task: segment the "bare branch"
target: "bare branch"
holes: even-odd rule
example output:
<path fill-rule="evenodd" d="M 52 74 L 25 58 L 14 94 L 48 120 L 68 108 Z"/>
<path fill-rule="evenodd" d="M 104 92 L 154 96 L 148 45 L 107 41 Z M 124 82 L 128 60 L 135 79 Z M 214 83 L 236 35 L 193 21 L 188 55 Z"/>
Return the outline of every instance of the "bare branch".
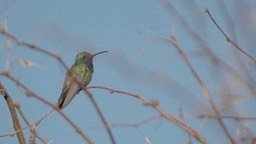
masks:
<path fill-rule="evenodd" d="M 38 124 L 36 123 L 32 125 L 31 125 L 29 121 L 26 117 L 24 112 L 22 110 L 20 106 L 20 103 L 18 102 L 14 104 L 16 105 L 15 106 L 23 119 L 25 122 L 31 133 L 31 138 L 35 138 L 34 139 L 37 137 L 42 143 L 47 144 L 49 143 L 45 140 L 45 138 L 43 137 L 37 132 L 36 127 Z M 37 140 L 29 140 L 34 142 Z M 45 118 L 44 116 L 43 118 Z M 40 124 L 40 121 L 39 122 Z"/>
<path fill-rule="evenodd" d="M 123 127 L 128 128 L 136 128 L 149 123 L 153 121 L 157 120 L 161 118 L 161 115 L 156 115 L 158 116 L 151 117 L 144 120 L 142 120 L 138 122 L 130 124 L 129 123 L 127 124 L 110 124 L 111 128 L 125 128 Z M 93 130 L 97 130 L 105 127 L 99 126 L 98 127 L 94 127 L 90 129 Z"/>
<path fill-rule="evenodd" d="M 240 116 L 233 116 L 225 115 L 221 115 L 221 118 L 224 119 L 228 119 L 238 121 L 255 121 L 256 119 L 256 117 L 252 117 Z M 217 116 L 209 115 L 194 115 L 196 116 L 186 114 L 185 117 L 188 118 L 204 119 L 218 119 L 218 118 Z"/>
<path fill-rule="evenodd" d="M 15 107 L 10 96 L 7 92 L 3 85 L 2 85 L 0 81 L 0 94 L 3 95 L 7 103 L 9 110 L 10 111 L 13 123 L 13 126 L 15 130 L 16 131 L 20 129 L 21 129 L 20 123 L 16 112 Z M 17 132 L 17 134 L 18 140 L 20 144 L 26 144 L 25 138 L 23 133 L 24 132 L 21 131 Z"/>
<path fill-rule="evenodd" d="M 67 66 L 59 55 L 55 54 L 44 49 L 40 47 L 35 44 L 26 42 L 20 40 L 10 33 L 5 29 L 0 27 L 0 34 L 1 34 L 9 39 L 13 41 L 18 45 L 26 47 L 39 52 L 49 56 L 55 59 L 67 70 L 68 68 Z"/>
<path fill-rule="evenodd" d="M 87 135 L 85 135 L 83 131 L 71 120 L 68 116 L 64 114 L 64 112 L 59 109 L 56 105 L 49 102 L 43 98 L 32 91 L 22 83 L 13 77 L 11 76 L 7 73 L 0 73 L 0 75 L 3 75 L 4 76 L 10 80 L 15 83 L 24 90 L 24 92 L 27 96 L 31 96 L 31 97 L 35 98 L 45 104 L 51 107 L 57 111 L 66 121 L 70 124 L 81 137 L 90 144 L 94 144 L 93 143 Z M 21 129 L 20 127 L 19 129 Z"/>
<path fill-rule="evenodd" d="M 187 65 L 189 68 L 192 74 L 195 78 L 197 82 L 200 87 L 201 92 L 206 96 L 214 112 L 219 118 L 217 119 L 221 127 L 224 131 L 224 132 L 231 142 L 233 144 L 235 144 L 235 142 L 232 137 L 229 133 L 227 128 L 224 123 L 222 119 L 219 111 L 214 101 L 213 100 L 211 95 L 207 87 L 201 79 L 199 75 L 197 73 L 189 60 L 187 56 L 180 46 L 175 36 L 172 36 L 171 39 L 168 38 L 164 38 L 162 39 L 173 44 L 176 49 L 181 57 Z"/>
<path fill-rule="evenodd" d="M 139 96 L 141 95 L 130 93 L 131 92 L 126 92 L 119 90 L 114 90 L 113 92 L 113 89 L 107 87 L 101 86 L 89 86 L 85 88 L 90 89 L 96 89 L 94 88 L 99 89 L 101 89 L 109 91 L 112 95 L 112 93 L 117 93 L 129 96 L 131 96 L 138 99 L 143 101 L 143 97 Z"/>
<path fill-rule="evenodd" d="M 226 39 L 228 43 L 229 42 L 231 44 L 237 49 L 249 58 L 255 62 L 256 62 L 256 59 L 244 50 L 230 38 L 229 37 L 218 24 L 212 16 L 209 10 L 207 9 L 209 8 L 206 8 L 202 10 L 208 14 L 210 18 L 213 22 L 215 25 L 220 31 Z"/>
<path fill-rule="evenodd" d="M 87 94 L 95 109 L 100 117 L 100 118 L 104 125 L 106 129 L 112 143 L 113 144 L 117 143 L 115 141 L 115 139 L 110 126 L 104 116 L 99 107 L 97 103 L 93 97 L 92 93 L 88 91 L 88 89 L 84 87 L 83 86 L 83 91 Z"/>
<path fill-rule="evenodd" d="M 140 95 L 132 94 L 128 92 L 117 90 L 110 88 L 102 86 L 90 86 L 92 87 L 87 87 L 90 88 L 101 89 L 109 91 L 111 93 L 118 93 L 128 95 L 132 97 L 133 97 L 137 98 L 141 100 L 145 106 L 150 106 L 158 112 L 162 117 L 178 126 L 181 128 L 190 135 L 192 136 L 200 142 L 200 143 L 205 144 L 207 143 L 204 137 L 200 135 L 200 133 L 186 124 L 176 118 L 170 114 L 162 110 L 159 106 L 157 101 L 153 100 L 148 100 Z"/>
<path fill-rule="evenodd" d="M 1 34 L 7 37 L 7 38 L 12 40 L 18 45 L 24 46 L 33 50 L 35 50 L 42 53 L 47 55 L 53 58 L 55 58 L 67 71 L 68 67 L 67 66 L 61 58 L 61 57 L 42 48 L 34 44 L 26 42 L 20 40 L 10 33 L 5 29 L 4 28 L 0 28 L 0 34 Z M 89 92 L 86 92 L 86 89 L 85 91 L 88 95 L 89 96 L 92 103 L 93 103 L 94 107 L 99 115 L 102 121 L 106 127 L 108 127 L 106 121 L 105 117 L 104 117 L 99 108 L 97 105 L 96 101 L 91 97 L 90 96 Z M 107 129 L 108 134 L 113 144 L 115 144 L 114 138 L 112 133 L 110 129 Z M 28 92 L 26 95 L 31 96 L 30 91 L 25 91 Z M 7 72 L 8 74 L 8 71 Z"/>

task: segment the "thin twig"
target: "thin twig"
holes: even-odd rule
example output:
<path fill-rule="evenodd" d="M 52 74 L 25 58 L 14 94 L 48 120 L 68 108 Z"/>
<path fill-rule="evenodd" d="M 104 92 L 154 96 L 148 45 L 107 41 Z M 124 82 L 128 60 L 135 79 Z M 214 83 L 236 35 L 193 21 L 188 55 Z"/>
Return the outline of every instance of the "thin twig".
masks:
<path fill-rule="evenodd" d="M 27 126 L 17 130 L 18 131 L 13 132 L 8 134 L 0 135 L 0 137 L 5 137 L 10 136 L 11 137 L 18 133 L 19 132 L 24 130 L 28 128 L 30 129 L 30 128 L 35 126 L 35 127 L 39 125 L 41 121 L 45 118 L 56 109 L 53 109 L 49 111 L 43 116 L 39 119 L 33 123 L 29 125 L 27 125 Z"/>
<path fill-rule="evenodd" d="M 179 25 L 183 27 L 181 28 L 185 30 L 183 31 L 192 39 L 190 40 L 194 40 L 195 42 L 203 52 L 207 54 L 207 57 L 205 57 L 211 60 L 209 61 L 218 66 L 220 66 L 229 73 L 235 76 L 233 77 L 236 78 L 237 78 L 248 84 L 250 87 L 254 87 L 254 83 L 250 82 L 252 81 L 244 80 L 243 78 L 237 71 L 223 60 L 222 59 L 222 58 L 216 55 L 208 45 L 203 39 L 204 38 L 197 33 L 198 31 L 193 30 L 193 28 L 188 24 L 190 23 L 186 21 L 188 20 L 182 16 L 177 10 L 175 6 L 173 5 L 172 4 L 170 0 L 160 0 L 162 1 L 164 6 L 173 16 L 173 18 L 175 18 Z"/>
<path fill-rule="evenodd" d="M 100 117 L 100 118 L 106 129 L 112 143 L 112 144 L 116 144 L 115 139 L 110 126 L 105 118 L 98 105 L 93 96 L 91 92 L 90 93 L 86 87 L 83 87 L 83 91 L 87 94 L 95 109 Z"/>
<path fill-rule="evenodd" d="M 35 98 L 40 101 L 56 110 L 65 120 L 69 123 L 82 138 L 90 144 L 94 144 L 93 143 L 87 135 L 85 135 L 83 131 L 71 120 L 68 116 L 64 114 L 64 112 L 60 110 L 57 106 L 49 102 L 40 96 L 33 92 L 27 87 L 22 83 L 13 77 L 11 76 L 7 73 L 0 73 L 0 75 L 3 75 L 4 76 L 15 83 L 24 90 L 24 93 L 28 96 L 34 97 Z"/>
<path fill-rule="evenodd" d="M 26 117 L 24 112 L 22 110 L 20 106 L 20 103 L 15 103 L 15 106 L 23 119 L 28 127 L 29 127 L 29 129 L 32 135 L 33 135 L 39 139 L 42 143 L 47 144 L 49 143 L 45 140 L 45 138 L 43 137 L 37 132 L 36 127 L 38 125 L 37 123 L 39 122 L 34 123 L 36 124 L 31 125 L 29 121 Z M 39 124 L 41 120 L 42 119 L 40 119 Z M 44 116 L 43 118 L 45 118 Z"/>
<path fill-rule="evenodd" d="M 230 38 L 229 37 L 218 24 L 212 16 L 209 10 L 207 9 L 209 8 L 206 8 L 202 10 L 208 14 L 210 18 L 213 22 L 215 25 L 220 31 L 226 39 L 228 43 L 229 42 L 231 44 L 237 49 L 245 55 L 255 62 L 256 62 L 256 59 L 244 50 Z"/>
<path fill-rule="evenodd" d="M 207 144 L 207 142 L 203 136 L 201 136 L 199 132 L 194 129 L 183 122 L 179 120 L 170 114 L 162 110 L 159 106 L 157 101 L 153 100 L 148 100 L 145 98 L 139 95 L 134 94 L 127 92 L 114 89 L 102 86 L 93 86 L 89 87 L 86 88 L 90 88 L 101 89 L 111 92 L 109 93 L 118 93 L 126 95 L 137 98 L 141 100 L 145 106 L 150 106 L 158 112 L 162 117 L 178 126 L 181 128 L 190 135 L 192 136 L 201 143 L 203 144 Z"/>
<path fill-rule="evenodd" d="M 156 115 L 158 116 L 151 117 L 144 120 L 142 120 L 138 122 L 130 124 L 110 124 L 111 128 L 136 128 L 149 123 L 159 119 L 161 118 L 161 115 Z M 98 126 L 98 127 L 94 127 L 90 129 L 92 130 L 96 130 L 101 129 L 106 127 Z"/>
<path fill-rule="evenodd" d="M 172 122 L 177 125 L 183 129 L 187 132 L 188 132 L 188 134 L 194 137 L 200 142 L 203 144 L 206 144 L 207 143 L 205 139 L 201 136 L 199 132 L 192 128 L 188 126 L 188 125 L 181 121 L 175 118 L 175 117 L 168 113 L 163 111 L 159 106 L 157 106 L 151 105 L 151 107 L 152 107 L 157 111 L 166 119 Z"/>
<path fill-rule="evenodd" d="M 184 113 L 182 107 L 180 106 L 178 110 L 179 112 L 179 117 L 184 121 L 182 122 L 186 123 L 185 116 L 184 118 Z M 186 143 L 190 144 L 193 144 L 192 137 L 192 136 L 188 134 L 188 142 Z"/>
<path fill-rule="evenodd" d="M 94 88 L 106 90 L 110 92 L 111 93 L 117 93 L 129 96 L 131 96 L 140 100 L 143 100 L 143 97 L 139 96 L 141 95 L 131 93 L 129 92 L 125 92 L 120 90 L 116 90 L 112 91 L 113 89 L 102 86 L 89 86 L 85 88 L 90 89 L 96 89 Z"/>
<path fill-rule="evenodd" d="M 20 40 L 10 33 L 5 29 L 0 27 L 0 34 L 1 34 L 9 39 L 13 41 L 18 45 L 26 47 L 39 52 L 47 55 L 51 57 L 56 59 L 66 70 L 68 69 L 67 65 L 66 65 L 59 55 L 55 54 L 44 49 L 36 45 L 37 44 L 30 43 L 23 41 Z"/>
<path fill-rule="evenodd" d="M 178 42 L 174 36 L 172 36 L 171 39 L 166 38 L 165 40 L 166 40 L 173 44 L 174 46 L 177 50 L 179 54 L 184 61 L 186 63 L 190 70 L 192 74 L 195 78 L 197 82 L 200 87 L 201 92 L 206 96 L 214 112 L 218 118 L 219 119 L 217 119 L 221 127 L 224 131 L 227 137 L 228 137 L 232 144 L 235 144 L 235 142 L 229 132 L 222 119 L 219 111 L 214 101 L 213 100 L 211 95 L 207 87 L 201 79 L 200 77 L 192 65 L 187 56 L 180 46 Z"/>
<path fill-rule="evenodd" d="M 88 92 L 88 88 L 83 86 L 85 85 L 79 82 L 75 79 L 72 79 L 72 81 L 76 83 L 76 84 L 80 86 L 80 87 L 87 95 L 92 103 L 95 109 L 106 129 L 109 137 L 112 143 L 113 144 L 117 143 L 115 141 L 115 139 L 110 126 L 107 121 L 100 109 L 97 103 L 93 97 L 93 95 L 89 90 Z"/>
<path fill-rule="evenodd" d="M 256 119 L 256 117 L 252 117 L 240 116 L 233 116 L 225 115 L 221 115 L 221 118 L 224 119 L 229 119 L 237 121 L 255 121 Z M 196 116 L 190 115 L 185 115 L 186 118 L 190 118 L 203 119 L 207 118 L 210 119 L 218 119 L 218 118 L 217 116 L 209 115 L 194 115 Z"/>
<path fill-rule="evenodd" d="M 20 129 L 21 129 L 20 123 L 16 112 L 15 107 L 12 100 L 10 96 L 4 87 L 1 83 L 0 81 L 0 94 L 3 95 L 7 103 L 12 119 L 13 123 L 14 130 L 16 131 Z M 20 144 L 26 144 L 25 138 L 23 132 L 24 131 L 21 131 L 17 132 L 17 134 L 18 140 Z"/>
<path fill-rule="evenodd" d="M 34 44 L 26 42 L 20 40 L 10 33 L 5 29 L 4 28 L 0 28 L 0 34 L 1 34 L 12 40 L 18 45 L 24 46 L 28 48 L 32 49 L 47 55 L 51 57 L 56 59 L 65 69 L 66 70 L 68 70 L 68 67 L 67 66 L 61 58 L 61 57 L 42 48 Z M 99 107 L 94 104 L 96 104 L 95 101 L 93 101 L 90 97 L 90 99 L 92 102 L 95 108 L 98 107 L 98 109 L 95 110 L 98 112 L 98 113 L 103 123 L 107 121 L 106 120 L 103 115 L 101 112 L 100 114 Z M 110 136 L 111 141 L 115 143 L 113 137 L 113 135 L 110 129 L 107 130 L 109 136 Z M 85 89 L 84 91 L 87 93 Z M 80 83 L 79 85 L 81 85 Z M 108 127 L 107 125 L 106 127 Z"/>

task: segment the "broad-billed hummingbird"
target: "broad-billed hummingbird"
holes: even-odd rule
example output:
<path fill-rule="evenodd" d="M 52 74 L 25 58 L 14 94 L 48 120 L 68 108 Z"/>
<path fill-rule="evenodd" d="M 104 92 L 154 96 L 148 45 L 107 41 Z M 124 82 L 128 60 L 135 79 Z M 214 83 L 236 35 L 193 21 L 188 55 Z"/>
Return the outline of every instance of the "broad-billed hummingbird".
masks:
<path fill-rule="evenodd" d="M 91 54 L 87 52 L 82 52 L 76 55 L 75 62 L 67 72 L 66 75 L 62 90 L 62 92 L 58 101 L 58 106 L 60 109 L 64 109 L 72 100 L 75 96 L 77 94 L 85 87 L 90 83 L 94 71 L 93 64 L 93 58 L 97 55 L 108 52 L 109 51 L 103 51 L 95 54 Z"/>

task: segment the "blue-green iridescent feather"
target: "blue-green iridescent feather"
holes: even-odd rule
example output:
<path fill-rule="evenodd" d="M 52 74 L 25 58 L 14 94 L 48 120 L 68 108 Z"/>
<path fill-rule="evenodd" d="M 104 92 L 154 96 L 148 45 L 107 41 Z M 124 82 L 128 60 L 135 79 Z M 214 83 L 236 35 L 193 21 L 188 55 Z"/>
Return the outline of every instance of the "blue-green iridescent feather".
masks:
<path fill-rule="evenodd" d="M 82 89 L 81 84 L 83 87 L 88 85 L 90 82 L 92 78 L 93 70 L 93 66 L 91 58 L 90 60 L 91 54 L 84 52 L 79 54 L 76 57 L 76 61 L 68 71 L 66 75 L 66 76 L 62 90 L 61 96 L 60 97 L 58 101 L 58 105 L 60 109 L 64 109 L 72 100 L 75 96 Z"/>

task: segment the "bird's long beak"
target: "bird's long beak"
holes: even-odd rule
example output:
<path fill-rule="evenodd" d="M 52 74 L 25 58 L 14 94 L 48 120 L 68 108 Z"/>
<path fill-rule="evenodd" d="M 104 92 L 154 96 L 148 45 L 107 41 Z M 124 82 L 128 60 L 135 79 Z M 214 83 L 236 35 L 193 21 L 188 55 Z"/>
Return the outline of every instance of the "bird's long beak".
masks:
<path fill-rule="evenodd" d="M 101 51 L 103 52 L 99 52 L 92 55 L 92 58 L 96 56 L 97 55 L 108 52 L 109 51 Z"/>

